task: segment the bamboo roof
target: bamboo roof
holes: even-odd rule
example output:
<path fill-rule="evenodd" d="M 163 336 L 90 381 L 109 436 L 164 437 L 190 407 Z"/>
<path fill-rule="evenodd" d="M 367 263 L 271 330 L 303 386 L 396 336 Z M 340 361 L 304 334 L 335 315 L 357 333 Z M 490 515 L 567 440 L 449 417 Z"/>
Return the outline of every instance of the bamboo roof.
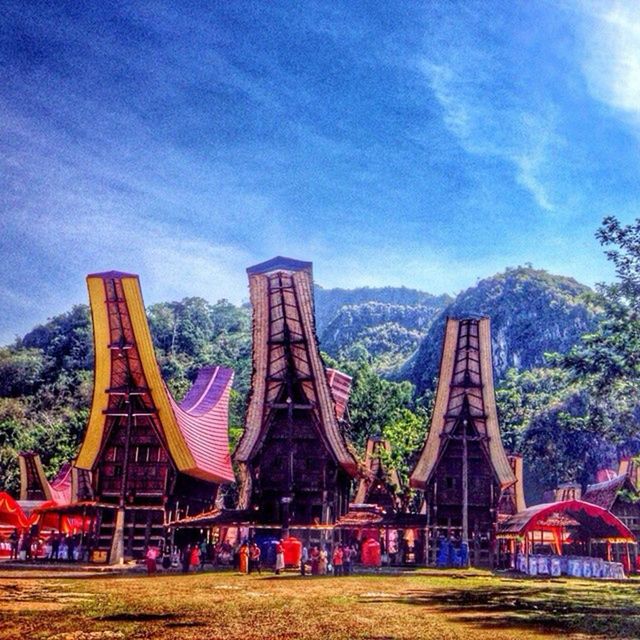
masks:
<path fill-rule="evenodd" d="M 268 430 L 270 416 L 285 388 L 287 378 L 296 380 L 312 412 L 320 437 L 340 465 L 353 477 L 357 472 L 356 460 L 347 445 L 339 425 L 340 403 L 346 403 L 345 380 L 340 378 L 340 395 L 334 385 L 335 398 L 320 353 L 315 327 L 312 268 L 311 263 L 281 257 L 277 257 L 264 263 L 248 268 L 250 295 L 253 311 L 253 369 L 251 390 L 243 435 L 235 451 L 235 460 L 242 464 L 248 463 L 256 454 Z"/>
<path fill-rule="evenodd" d="M 88 425 L 76 463 L 80 469 L 93 470 L 108 435 L 109 417 L 123 411 L 122 398 L 135 393 L 137 404 L 150 421 L 178 471 L 209 482 L 226 483 L 235 481 L 228 450 L 227 425 L 228 399 L 233 373 L 223 367 L 209 367 L 202 372 L 182 405 L 175 402 L 163 381 L 157 361 L 142 298 L 139 280 L 136 275 L 112 271 L 87 276 L 87 280 L 93 324 L 95 361 L 93 398 Z"/>
<path fill-rule="evenodd" d="M 517 480 L 504 450 L 499 429 L 493 379 L 491 336 L 489 317 L 459 319 L 447 318 L 436 397 L 430 428 L 419 459 L 411 475 L 410 484 L 413 488 L 425 489 L 436 467 L 447 440 L 446 436 L 451 433 L 463 411 L 467 410 L 478 432 L 484 439 L 490 461 L 499 484 L 504 489 L 514 484 Z"/>

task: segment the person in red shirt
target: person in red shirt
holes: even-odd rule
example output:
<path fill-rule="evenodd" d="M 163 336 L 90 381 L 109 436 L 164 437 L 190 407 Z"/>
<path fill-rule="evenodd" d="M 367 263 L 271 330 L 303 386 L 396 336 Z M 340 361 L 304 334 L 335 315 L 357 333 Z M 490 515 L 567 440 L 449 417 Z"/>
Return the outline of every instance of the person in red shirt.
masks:
<path fill-rule="evenodd" d="M 339 576 L 343 575 L 343 550 L 341 545 L 337 545 L 334 550 L 332 559 L 334 570 L 334 575 Z"/>
<path fill-rule="evenodd" d="M 190 562 L 191 566 L 194 567 L 194 572 L 200 564 L 200 550 L 197 544 L 192 547 L 191 551 Z"/>
<path fill-rule="evenodd" d="M 318 547 L 314 546 L 310 552 L 311 566 L 311 575 L 319 575 L 319 568 L 320 552 Z"/>

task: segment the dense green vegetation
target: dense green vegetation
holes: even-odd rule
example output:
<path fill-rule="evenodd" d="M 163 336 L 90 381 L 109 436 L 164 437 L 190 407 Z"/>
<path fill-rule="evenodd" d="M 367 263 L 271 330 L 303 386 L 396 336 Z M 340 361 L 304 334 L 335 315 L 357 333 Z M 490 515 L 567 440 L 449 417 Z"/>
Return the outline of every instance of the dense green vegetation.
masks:
<path fill-rule="evenodd" d="M 592 291 L 569 278 L 559 277 L 528 267 L 512 269 L 482 281 L 453 300 L 403 288 L 340 290 L 315 289 L 318 330 L 326 360 L 353 376 L 353 391 L 349 406 L 349 438 L 361 453 L 369 435 L 386 436 L 394 448 L 391 461 L 406 478 L 426 434 L 446 315 L 483 314 L 491 316 L 498 405 L 506 448 L 525 454 L 526 487 L 529 498 L 540 498 L 542 491 L 568 479 L 588 483 L 600 466 L 615 466 L 618 456 L 640 452 L 638 380 L 640 369 L 640 221 L 626 228 L 610 217 L 597 234 L 618 272 L 618 281 Z M 41 452 L 46 471 L 53 476 L 62 462 L 73 457 L 87 420 L 91 392 L 93 351 L 88 307 L 80 304 L 0 350 L 0 487 L 15 491 L 18 483 L 16 452 L 31 449 Z M 181 399 L 201 366 L 212 362 L 232 367 L 236 371 L 229 431 L 233 445 L 240 436 L 251 371 L 251 308 L 222 301 L 212 304 L 198 297 L 152 305 L 147 311 L 162 373 L 175 396 Z M 382 377 L 393 370 L 393 379 Z"/>
<path fill-rule="evenodd" d="M 408 305 L 372 302 L 342 307 L 321 335 L 322 346 L 325 351 L 340 360 L 354 361 L 366 356 L 377 371 L 383 374 L 392 372 L 405 362 L 418 347 L 425 336 L 434 317 L 443 307 L 438 298 L 437 301 L 430 304 Z"/>
<path fill-rule="evenodd" d="M 606 218 L 597 235 L 602 244 L 609 248 L 607 255 L 615 264 L 618 281 L 609 285 L 600 285 L 596 293 L 590 296 L 592 307 L 600 310 L 597 324 L 565 353 L 548 356 L 546 368 L 509 373 L 497 393 L 502 428 L 510 448 L 524 453 L 526 476 L 530 481 L 529 492 L 540 498 L 538 490 L 552 487 L 563 481 L 590 482 L 597 469 L 608 466 L 616 469 L 618 457 L 640 452 L 640 254 L 640 219 L 630 226 L 623 226 L 614 218 Z"/>

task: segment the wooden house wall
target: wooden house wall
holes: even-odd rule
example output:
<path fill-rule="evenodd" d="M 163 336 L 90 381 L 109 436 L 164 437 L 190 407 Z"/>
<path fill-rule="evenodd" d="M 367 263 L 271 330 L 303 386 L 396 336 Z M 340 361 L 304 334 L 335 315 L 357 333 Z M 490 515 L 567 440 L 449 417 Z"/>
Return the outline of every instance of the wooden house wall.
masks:
<path fill-rule="evenodd" d="M 309 411 L 294 410 L 290 433 L 286 410 L 278 410 L 273 415 L 268 432 L 257 455 L 252 461 L 253 508 L 257 506 L 260 520 L 266 523 L 280 523 L 282 519 L 280 497 L 290 495 L 294 498 L 288 511 L 292 523 L 309 524 L 315 521 L 322 523 L 330 522 L 347 511 L 350 479 L 337 463 L 324 443 Z"/>
<path fill-rule="evenodd" d="M 432 524 L 442 527 L 461 527 L 463 498 L 462 489 L 462 442 L 455 440 L 450 440 L 435 471 L 428 493 Z M 495 511 L 500 490 L 494 478 L 493 470 L 487 455 L 478 441 L 468 441 L 468 516 L 470 534 L 476 530 L 485 533 L 491 530 L 495 517 Z"/>
<path fill-rule="evenodd" d="M 624 523 L 632 532 L 640 541 L 640 502 L 633 503 L 623 499 L 621 497 L 617 497 L 610 511 Z"/>
<path fill-rule="evenodd" d="M 145 504 L 154 503 L 161 504 L 167 492 L 168 475 L 171 464 L 165 448 L 161 442 L 148 418 L 136 419 L 131 428 L 129 441 L 127 447 L 127 417 L 113 419 L 114 423 L 110 431 L 106 445 L 98 461 L 96 479 L 96 492 L 101 502 L 117 502 L 123 490 L 123 482 L 126 482 L 124 493 L 127 503 L 131 504 L 135 502 Z M 128 464 L 125 466 L 125 455 L 128 448 Z M 127 466 L 127 474 L 123 472 Z"/>

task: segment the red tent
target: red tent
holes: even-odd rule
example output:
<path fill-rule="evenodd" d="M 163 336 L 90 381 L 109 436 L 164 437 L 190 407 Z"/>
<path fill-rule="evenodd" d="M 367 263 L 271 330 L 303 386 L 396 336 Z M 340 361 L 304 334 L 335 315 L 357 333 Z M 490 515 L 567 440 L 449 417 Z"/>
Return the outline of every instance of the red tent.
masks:
<path fill-rule="evenodd" d="M 0 526 L 16 527 L 22 529 L 27 528 L 29 524 L 28 520 L 19 504 L 8 494 L 0 491 Z"/>
<path fill-rule="evenodd" d="M 498 532 L 499 537 L 522 536 L 533 531 L 555 531 L 566 528 L 581 529 L 591 538 L 625 542 L 636 542 L 632 532 L 615 516 L 605 509 L 596 505 L 578 500 L 567 501 L 536 505 L 522 511 L 512 516 L 500 524 Z"/>
<path fill-rule="evenodd" d="M 86 532 L 89 530 L 91 521 L 89 517 L 85 517 L 80 513 L 66 513 L 64 512 L 75 505 L 68 505 L 60 504 L 54 501 L 47 501 L 37 507 L 34 510 L 29 520 L 29 524 L 36 524 L 40 532 L 46 529 L 54 529 L 66 533 Z M 78 505 L 82 503 L 75 503 Z"/>

